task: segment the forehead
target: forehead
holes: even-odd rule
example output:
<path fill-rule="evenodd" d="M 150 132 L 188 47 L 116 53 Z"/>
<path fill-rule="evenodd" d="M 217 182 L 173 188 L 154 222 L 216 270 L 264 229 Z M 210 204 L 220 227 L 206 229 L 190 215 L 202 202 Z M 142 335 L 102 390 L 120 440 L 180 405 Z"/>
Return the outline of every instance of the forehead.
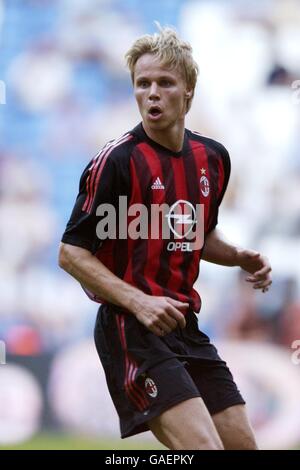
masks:
<path fill-rule="evenodd" d="M 137 61 L 135 65 L 134 72 L 134 78 L 137 79 L 141 77 L 151 78 L 150 77 L 155 78 L 161 76 L 179 79 L 183 78 L 178 69 L 169 67 L 161 63 L 161 61 L 153 54 L 148 53 L 142 55 Z"/>

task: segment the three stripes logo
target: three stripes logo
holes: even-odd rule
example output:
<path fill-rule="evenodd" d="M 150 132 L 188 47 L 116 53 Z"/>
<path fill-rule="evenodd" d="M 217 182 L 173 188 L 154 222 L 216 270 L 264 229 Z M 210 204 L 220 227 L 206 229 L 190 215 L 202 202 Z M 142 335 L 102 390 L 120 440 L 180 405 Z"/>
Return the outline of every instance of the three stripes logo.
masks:
<path fill-rule="evenodd" d="M 151 188 L 153 190 L 165 189 L 165 187 L 162 183 L 159 177 L 158 176 L 152 185 Z"/>

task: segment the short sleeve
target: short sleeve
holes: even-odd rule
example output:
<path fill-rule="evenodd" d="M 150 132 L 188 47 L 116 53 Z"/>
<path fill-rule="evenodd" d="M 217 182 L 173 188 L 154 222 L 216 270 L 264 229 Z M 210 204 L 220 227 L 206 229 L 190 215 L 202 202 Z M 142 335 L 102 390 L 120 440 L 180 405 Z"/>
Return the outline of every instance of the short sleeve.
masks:
<path fill-rule="evenodd" d="M 221 204 L 227 188 L 228 186 L 231 170 L 231 166 L 230 157 L 228 152 L 226 148 L 222 145 L 218 143 L 218 148 L 220 157 L 218 160 L 218 192 L 214 214 L 212 221 L 209 228 L 208 233 L 212 231 L 216 227 L 218 223 L 219 208 Z"/>
<path fill-rule="evenodd" d="M 104 241 L 98 237 L 96 229 L 101 217 L 97 215 L 97 208 L 102 204 L 111 204 L 117 212 L 118 198 L 122 195 L 129 195 L 129 174 L 124 174 L 124 165 L 118 165 L 118 161 L 112 156 L 104 160 L 98 157 L 92 160 L 83 172 L 80 179 L 79 190 L 74 207 L 62 238 L 62 242 L 84 248 L 94 253 L 97 251 Z"/>

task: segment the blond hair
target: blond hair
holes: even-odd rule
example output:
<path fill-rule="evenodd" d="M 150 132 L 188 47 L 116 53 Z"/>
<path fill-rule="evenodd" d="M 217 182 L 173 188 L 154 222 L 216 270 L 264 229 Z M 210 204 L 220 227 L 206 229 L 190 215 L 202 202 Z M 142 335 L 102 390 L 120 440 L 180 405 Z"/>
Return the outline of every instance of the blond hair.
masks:
<path fill-rule="evenodd" d="M 125 56 L 129 70 L 130 70 L 132 81 L 134 84 L 134 71 L 137 60 L 143 55 L 147 53 L 155 55 L 163 65 L 171 69 L 176 69 L 181 72 L 189 89 L 192 90 L 192 95 L 187 102 L 187 111 L 190 109 L 198 76 L 198 65 L 194 60 L 192 54 L 192 48 L 190 44 L 180 39 L 177 33 L 173 28 L 167 27 L 161 27 L 159 23 L 156 22 L 159 32 L 152 35 L 145 35 L 137 39 Z"/>

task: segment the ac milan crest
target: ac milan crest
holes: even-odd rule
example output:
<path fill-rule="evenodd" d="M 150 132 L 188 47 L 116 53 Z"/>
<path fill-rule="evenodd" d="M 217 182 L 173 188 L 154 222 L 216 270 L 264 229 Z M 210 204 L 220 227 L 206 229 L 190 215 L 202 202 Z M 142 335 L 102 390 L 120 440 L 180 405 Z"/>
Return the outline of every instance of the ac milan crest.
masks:
<path fill-rule="evenodd" d="M 200 179 L 200 189 L 204 197 L 207 197 L 209 194 L 210 189 L 209 182 L 209 181 L 206 176 L 202 175 Z"/>
<path fill-rule="evenodd" d="M 155 383 L 152 379 L 148 377 L 145 381 L 145 389 L 148 395 L 154 398 L 157 396 L 158 392 L 157 387 Z"/>

